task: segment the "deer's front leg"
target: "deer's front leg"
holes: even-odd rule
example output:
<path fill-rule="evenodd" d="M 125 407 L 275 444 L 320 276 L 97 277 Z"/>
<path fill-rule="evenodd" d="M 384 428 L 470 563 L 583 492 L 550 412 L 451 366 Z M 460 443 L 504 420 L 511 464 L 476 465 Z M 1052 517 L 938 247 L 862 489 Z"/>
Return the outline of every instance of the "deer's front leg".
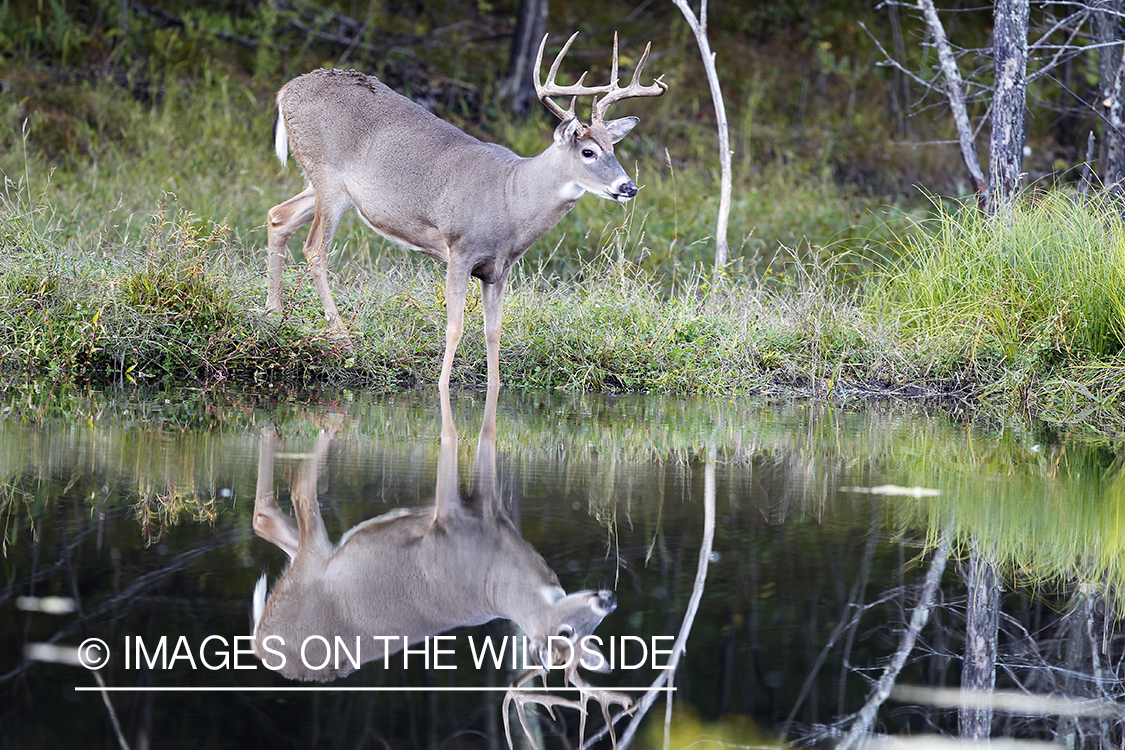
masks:
<path fill-rule="evenodd" d="M 442 368 L 439 380 L 439 389 L 442 405 L 443 413 L 451 413 L 449 388 L 454 357 L 463 333 L 464 313 L 470 269 L 461 267 L 456 261 L 451 259 L 447 266 L 446 281 L 446 299 L 447 313 L 446 342 Z M 443 424 L 442 441 L 456 440 L 456 433 L 448 434 Z"/>
<path fill-rule="evenodd" d="M 310 185 L 298 195 L 272 208 L 268 213 L 267 231 L 268 235 L 267 254 L 267 290 L 266 313 L 280 313 L 283 305 L 283 296 L 282 273 L 289 239 L 297 229 L 312 220 L 315 212 L 315 198 L 313 190 Z"/>
<path fill-rule="evenodd" d="M 261 434 L 257 480 L 253 521 L 253 528 L 256 534 L 284 550 L 292 561 L 296 556 L 299 544 L 299 535 L 297 522 L 292 518 L 284 514 L 277 505 L 274 486 L 274 471 L 277 436 L 273 427 L 264 427 Z"/>
<path fill-rule="evenodd" d="M 504 272 L 498 280 L 492 283 L 481 283 L 488 380 L 489 391 L 499 388 L 500 383 L 499 368 L 499 353 L 502 323 L 503 307 L 503 298 L 509 272 Z"/>

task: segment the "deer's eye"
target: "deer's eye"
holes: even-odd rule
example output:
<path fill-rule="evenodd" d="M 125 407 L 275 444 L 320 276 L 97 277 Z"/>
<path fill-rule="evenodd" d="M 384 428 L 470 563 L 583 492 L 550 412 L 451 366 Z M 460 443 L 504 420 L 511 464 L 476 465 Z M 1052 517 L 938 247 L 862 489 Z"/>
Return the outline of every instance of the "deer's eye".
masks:
<path fill-rule="evenodd" d="M 559 627 L 557 634 L 562 637 L 569 639 L 574 636 L 574 630 L 569 624 L 564 624 Z"/>
<path fill-rule="evenodd" d="M 581 153 L 584 158 L 593 158 L 596 154 L 590 149 L 584 149 Z"/>

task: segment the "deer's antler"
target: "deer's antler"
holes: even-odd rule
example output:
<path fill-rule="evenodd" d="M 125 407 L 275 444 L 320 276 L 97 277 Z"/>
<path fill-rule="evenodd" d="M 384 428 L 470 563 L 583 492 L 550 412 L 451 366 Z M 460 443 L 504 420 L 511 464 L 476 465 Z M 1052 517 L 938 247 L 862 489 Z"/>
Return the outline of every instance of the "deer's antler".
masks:
<path fill-rule="evenodd" d="M 566 677 L 570 684 L 579 690 L 580 716 L 580 732 L 579 747 L 584 746 L 584 733 L 587 714 L 586 705 L 592 698 L 599 704 L 607 727 L 609 731 L 613 747 L 616 748 L 616 738 L 613 722 L 610 716 L 609 707 L 613 705 L 621 705 L 624 714 L 629 714 L 635 709 L 636 705 L 632 697 L 624 693 L 601 688 L 594 687 L 578 676 L 576 663 L 566 670 Z"/>
<path fill-rule="evenodd" d="M 596 122 L 603 121 L 606 112 L 611 105 L 619 101 L 630 98 L 662 96 L 667 90 L 668 86 L 663 81 L 663 76 L 656 77 L 650 86 L 641 86 L 638 82 L 651 50 L 651 42 L 648 43 L 634 72 L 630 83 L 626 88 L 620 88 L 618 80 L 618 37 L 615 31 L 612 65 L 611 80 L 604 97 L 600 101 L 595 99 L 592 110 L 592 120 Z"/>
<path fill-rule="evenodd" d="M 539 79 L 545 47 L 549 35 L 545 35 L 539 47 L 535 65 L 536 73 L 534 83 L 538 98 L 554 115 L 564 122 L 576 117 L 575 103 L 578 96 L 597 95 L 611 92 L 611 86 L 586 86 L 583 82 L 588 71 L 583 72 L 576 83 L 566 86 L 558 85 L 555 80 L 562 60 L 576 38 L 579 32 L 575 32 L 567 41 L 552 63 L 545 83 L 540 83 Z M 571 96 L 570 108 L 566 111 L 551 99 L 556 96 Z M 613 67 L 616 71 L 616 56 Z"/>
<path fill-rule="evenodd" d="M 543 678 L 544 689 L 546 687 L 547 671 L 541 667 L 528 671 L 511 685 L 505 695 L 502 711 L 509 750 L 514 750 L 509 719 L 509 705 L 514 702 L 519 720 L 526 736 L 535 750 L 539 750 L 527 720 L 525 705 L 529 703 L 536 703 L 546 707 L 553 721 L 555 719 L 553 708 L 557 706 L 576 708 L 581 714 L 583 728 L 585 721 L 585 707 L 583 703 L 549 693 L 526 693 L 519 690 L 524 684 L 538 676 Z"/>
<path fill-rule="evenodd" d="M 579 699 L 575 700 L 548 693 L 526 693 L 518 690 L 526 683 L 537 677 L 541 677 L 546 688 L 547 670 L 540 668 L 530 670 L 515 681 L 505 696 L 502 709 L 509 750 L 513 749 L 509 717 L 509 704 L 515 703 L 520 724 L 535 750 L 539 750 L 528 723 L 525 708 L 526 704 L 533 703 L 545 706 L 554 721 L 553 707 L 575 708 L 580 714 L 579 747 L 584 745 L 585 729 L 587 714 L 586 705 L 591 700 L 595 700 L 601 708 L 614 747 L 616 747 L 616 737 L 609 711 L 611 705 L 620 705 L 625 715 L 631 713 L 636 705 L 631 696 L 621 692 L 594 687 L 577 675 L 577 662 L 564 670 L 565 680 L 579 692 Z"/>

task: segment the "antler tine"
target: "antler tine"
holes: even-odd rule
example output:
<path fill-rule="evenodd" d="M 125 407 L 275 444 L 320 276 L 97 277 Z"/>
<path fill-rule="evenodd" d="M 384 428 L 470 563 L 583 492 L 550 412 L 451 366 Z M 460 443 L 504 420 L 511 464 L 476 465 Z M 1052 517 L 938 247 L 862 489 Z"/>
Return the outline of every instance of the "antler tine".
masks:
<path fill-rule="evenodd" d="M 613 46 L 612 64 L 610 80 L 610 88 L 617 87 L 619 75 L 618 33 L 614 31 Z"/>
<path fill-rule="evenodd" d="M 509 706 L 515 702 L 517 716 L 525 735 L 535 750 L 539 750 L 530 727 L 526 713 L 526 704 L 533 703 L 544 706 L 554 721 L 555 717 L 553 710 L 555 706 L 574 708 L 580 712 L 584 727 L 586 711 L 584 703 L 546 693 L 520 694 L 520 688 L 537 676 L 542 676 L 545 690 L 547 686 L 547 671 L 541 668 L 530 670 L 511 684 L 505 696 L 502 711 L 505 727 L 505 732 L 509 750 L 513 750 L 509 711 Z"/>
<path fill-rule="evenodd" d="M 537 95 L 540 100 L 549 111 L 563 121 L 576 117 L 576 100 L 578 96 L 603 94 L 609 92 L 613 86 L 588 86 L 583 83 L 588 71 L 583 73 L 574 85 L 562 86 L 557 84 L 556 77 L 563 58 L 571 47 L 579 32 L 575 32 L 566 42 L 554 60 L 548 71 L 546 83 L 541 83 L 539 79 L 544 51 L 549 35 L 545 35 L 540 45 L 536 60 L 536 70 L 534 82 Z M 554 96 L 572 96 L 570 110 L 565 110 L 552 100 Z"/>
<path fill-rule="evenodd" d="M 610 715 L 609 706 L 618 705 L 622 707 L 624 715 L 630 714 L 636 709 L 636 704 L 632 697 L 624 693 L 607 689 L 595 688 L 579 676 L 576 667 L 566 670 L 565 675 L 570 684 L 579 690 L 579 702 L 582 706 L 582 710 L 580 726 L 580 747 L 583 743 L 586 720 L 585 706 L 591 699 L 598 703 L 610 735 L 613 747 L 616 748 L 616 737 L 613 720 Z"/>
<path fill-rule="evenodd" d="M 647 62 L 651 49 L 651 42 L 648 43 L 634 71 L 630 84 L 623 89 L 618 86 L 617 75 L 618 59 L 617 38 L 615 34 L 612 83 L 604 98 L 599 101 L 595 101 L 593 108 L 593 120 L 604 120 L 604 116 L 610 105 L 618 101 L 629 98 L 662 96 L 668 87 L 663 81 L 663 75 L 655 78 L 653 84 L 643 87 L 639 83 L 640 76 Z"/>

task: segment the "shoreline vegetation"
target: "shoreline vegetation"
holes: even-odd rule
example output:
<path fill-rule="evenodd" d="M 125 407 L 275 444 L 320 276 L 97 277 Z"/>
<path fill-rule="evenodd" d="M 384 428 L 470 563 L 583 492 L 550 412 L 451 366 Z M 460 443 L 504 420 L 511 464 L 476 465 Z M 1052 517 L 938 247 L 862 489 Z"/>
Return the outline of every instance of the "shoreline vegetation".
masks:
<path fill-rule="evenodd" d="M 1008 222 L 986 218 L 970 208 L 939 211 L 904 238 L 897 258 L 873 265 L 865 276 L 841 284 L 830 262 L 792 261 L 771 275 L 790 278 L 782 284 L 737 271 L 693 272 L 669 291 L 621 251 L 630 223 L 614 229 L 602 260 L 589 262 L 567 279 L 539 268 L 523 268 L 513 279 L 506 306 L 500 365 L 505 387 L 621 391 L 844 401 L 883 397 L 946 400 L 1117 435 L 1125 428 L 1125 277 L 1125 229 L 1117 203 L 1058 191 L 1027 198 Z M 260 249 L 225 225 L 201 221 L 166 195 L 148 227 L 127 244 L 70 236 L 9 182 L 0 216 L 0 365 L 5 378 L 116 384 L 240 383 L 264 387 L 321 385 L 393 390 L 434 383 L 440 369 L 445 315 L 441 265 L 394 248 L 366 259 L 355 256 L 336 270 L 335 286 L 352 334 L 350 346 L 329 336 L 303 263 L 288 268 L 285 287 L 294 311 L 283 316 L 266 316 Z M 485 369 L 478 289 L 473 291 L 452 380 L 464 388 L 483 385 Z"/>
<path fill-rule="evenodd" d="M 1008 223 L 984 218 L 966 201 L 934 196 L 964 193 L 954 145 L 937 145 L 949 132 L 940 112 L 910 119 L 877 50 L 853 20 L 853 3 L 826 4 L 815 28 L 797 6 L 714 18 L 712 28 L 730 115 L 735 178 L 730 230 L 732 264 L 712 272 L 716 204 L 714 139 L 695 45 L 672 4 L 633 15 L 623 6 L 577 3 L 552 11 L 551 31 L 585 28 L 593 81 L 614 28 L 623 28 L 623 64 L 653 38 L 652 73 L 665 75 L 669 94 L 630 106 L 641 122 L 617 155 L 642 192 L 624 208 L 587 197 L 518 263 L 506 296 L 500 365 L 505 387 L 846 401 L 876 398 L 934 399 L 1119 436 L 1125 432 L 1125 243 L 1120 201 L 1056 186 L 1028 190 Z M 95 2 L 75 7 L 0 4 L 0 200 L 0 377 L 102 385 L 244 383 L 261 387 L 314 385 L 398 389 L 437 382 L 444 342 L 444 267 L 383 242 L 349 215 L 329 259 L 332 287 L 354 337 L 350 348 L 329 337 L 295 236 L 285 277 L 287 314 L 265 316 L 264 221 L 267 210 L 300 189 L 299 172 L 279 170 L 271 149 L 272 96 L 285 80 L 325 63 L 368 70 L 469 132 L 530 157 L 550 142 L 551 117 L 517 119 L 501 105 L 495 88 L 514 17 L 510 7 L 423 5 L 394 14 L 374 6 L 350 43 L 308 30 L 315 10 L 298 3 L 237 3 L 215 13 L 171 0 L 159 13 L 140 4 Z M 463 388 L 482 385 L 486 376 L 478 288 L 473 283 L 452 381 Z M 1030 165 L 1042 186 L 1064 178 L 1073 160 Z M 1029 132 L 1034 154 L 1050 154 L 1051 133 Z"/>

